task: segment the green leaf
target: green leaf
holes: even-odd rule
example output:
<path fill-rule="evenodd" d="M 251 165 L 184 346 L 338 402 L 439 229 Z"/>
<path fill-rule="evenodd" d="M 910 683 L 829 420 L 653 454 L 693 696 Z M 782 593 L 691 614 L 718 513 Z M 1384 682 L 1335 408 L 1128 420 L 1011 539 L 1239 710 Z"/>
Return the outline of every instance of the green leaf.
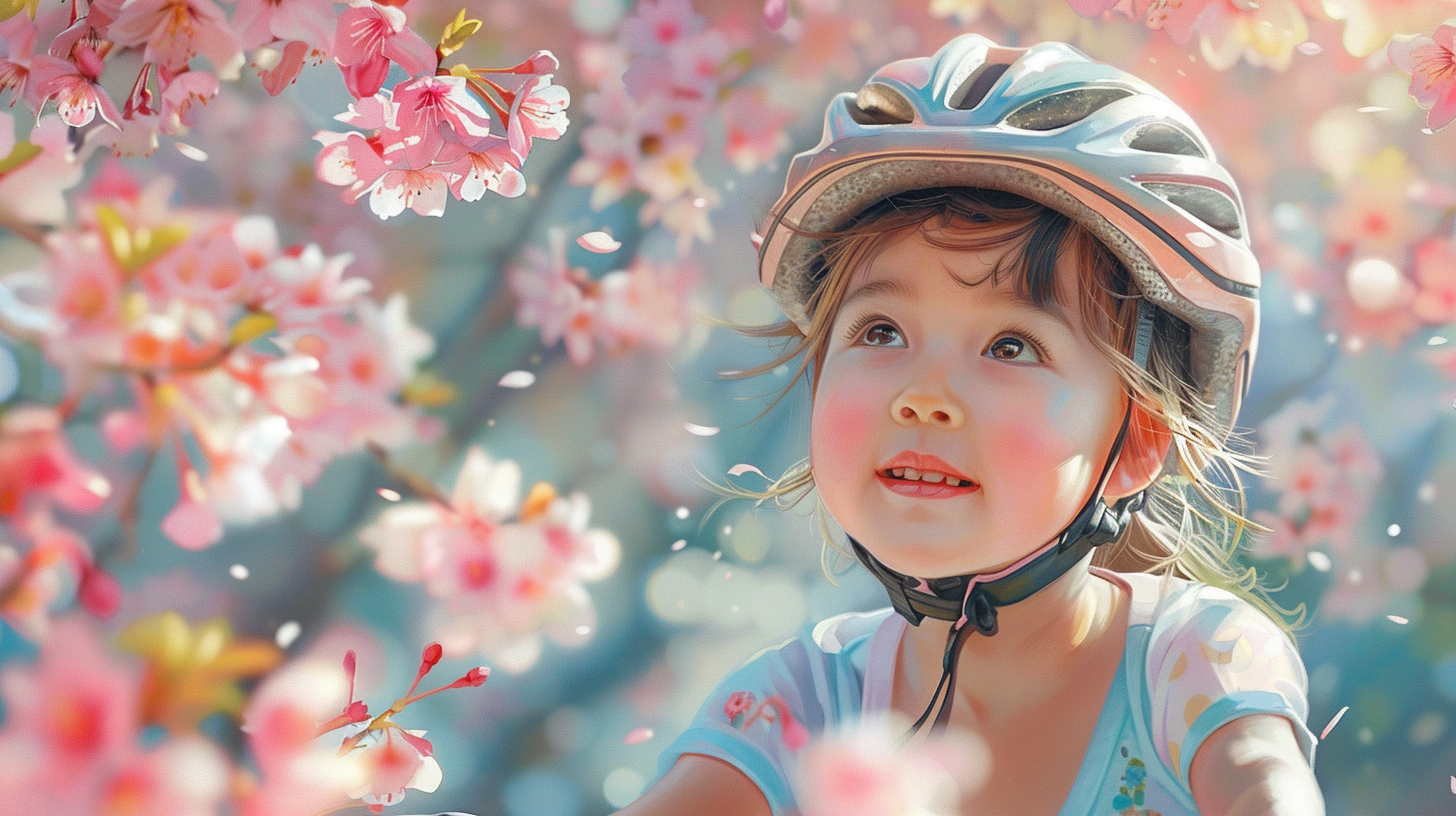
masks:
<path fill-rule="evenodd" d="M 478 31 L 482 25 L 482 21 L 477 19 L 466 19 L 466 11 L 463 7 L 445 28 L 438 46 L 437 50 L 441 58 L 448 56 L 461 48 L 467 39 Z"/>
<path fill-rule="evenodd" d="M 0 175 L 10 172 L 20 167 L 43 152 L 42 148 L 29 141 L 17 143 L 8 156 L 0 160 Z M 0 10 L 0 20 L 12 15 L 5 15 Z M 8 0 L 0 0 L 0 9 L 3 9 L 3 4 Z"/>
<path fill-rule="evenodd" d="M 188 237 L 188 228 L 181 224 L 165 224 L 154 229 L 142 228 L 133 230 L 115 209 L 101 204 L 96 211 L 97 219 L 112 255 L 118 264 L 128 273 L 133 273 L 160 257 Z"/>

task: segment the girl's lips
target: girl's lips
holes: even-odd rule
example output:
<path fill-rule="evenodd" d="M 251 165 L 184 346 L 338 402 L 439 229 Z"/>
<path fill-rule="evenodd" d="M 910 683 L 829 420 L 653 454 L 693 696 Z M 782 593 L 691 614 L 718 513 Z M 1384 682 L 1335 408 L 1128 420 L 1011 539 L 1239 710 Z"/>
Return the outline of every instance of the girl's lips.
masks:
<path fill-rule="evenodd" d="M 894 493 L 915 498 L 949 498 L 967 495 L 980 490 L 980 485 L 974 482 L 954 487 L 944 484 L 894 478 L 883 473 L 877 473 L 876 475 L 881 484 Z"/>

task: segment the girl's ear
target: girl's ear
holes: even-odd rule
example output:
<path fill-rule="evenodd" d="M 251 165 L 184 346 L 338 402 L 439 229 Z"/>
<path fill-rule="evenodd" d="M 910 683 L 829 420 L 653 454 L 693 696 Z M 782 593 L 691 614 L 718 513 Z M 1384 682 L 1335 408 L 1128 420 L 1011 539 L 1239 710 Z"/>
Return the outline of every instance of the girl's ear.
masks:
<path fill-rule="evenodd" d="M 1160 474 L 1173 438 L 1164 423 L 1152 416 L 1138 404 L 1134 403 L 1127 434 L 1121 453 L 1109 477 L 1104 496 L 1108 499 L 1117 499 L 1132 495 L 1149 487 Z"/>

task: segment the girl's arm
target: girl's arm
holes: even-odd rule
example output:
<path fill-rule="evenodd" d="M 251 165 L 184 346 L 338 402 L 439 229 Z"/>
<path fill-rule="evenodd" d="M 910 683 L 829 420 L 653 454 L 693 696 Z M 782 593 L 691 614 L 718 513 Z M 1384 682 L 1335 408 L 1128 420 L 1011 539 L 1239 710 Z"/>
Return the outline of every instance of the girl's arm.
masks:
<path fill-rule="evenodd" d="M 679 758 L 668 772 L 636 800 L 618 812 L 617 816 L 739 816 L 770 816 L 771 812 L 767 800 L 754 783 L 738 769 L 716 758 L 695 754 L 686 754 Z"/>
<path fill-rule="evenodd" d="M 1189 785 L 1201 816 L 1325 816 L 1324 804 L 1312 770 L 1300 749 L 1289 721 L 1276 714 L 1258 714 L 1238 718 L 1217 729 L 1198 748 L 1189 769 Z"/>

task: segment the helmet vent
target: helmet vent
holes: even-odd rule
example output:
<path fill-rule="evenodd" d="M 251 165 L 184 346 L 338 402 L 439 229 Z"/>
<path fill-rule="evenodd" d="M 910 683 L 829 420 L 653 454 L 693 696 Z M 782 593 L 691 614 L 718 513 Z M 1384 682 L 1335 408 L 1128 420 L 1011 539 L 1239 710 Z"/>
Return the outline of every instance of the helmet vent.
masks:
<path fill-rule="evenodd" d="M 914 121 L 914 109 L 908 99 L 896 89 L 882 83 L 870 83 L 860 89 L 853 104 L 847 107 L 852 120 L 862 125 L 879 124 L 905 124 Z"/>
<path fill-rule="evenodd" d="M 1010 66 L 1006 64 L 986 64 L 967 76 L 961 84 L 947 99 L 948 108 L 962 110 L 971 110 L 980 104 L 998 80 L 1003 76 Z"/>
<path fill-rule="evenodd" d="M 1231 238 L 1242 239 L 1242 232 L 1237 204 L 1227 195 L 1210 187 L 1174 182 L 1144 182 L 1141 187 L 1181 208 L 1197 219 Z"/>
<path fill-rule="evenodd" d="M 1025 130 L 1040 131 L 1054 130 L 1082 120 L 1108 104 L 1132 95 L 1131 91 L 1119 88 L 1088 87 L 1059 92 L 1033 101 L 1021 107 L 1006 117 L 1005 122 L 1012 127 Z"/>
<path fill-rule="evenodd" d="M 1154 122 L 1139 127 L 1128 142 L 1128 147 L 1140 151 L 1167 154 L 1192 156 L 1207 159 L 1207 155 L 1194 139 L 1181 128 L 1164 122 Z"/>

